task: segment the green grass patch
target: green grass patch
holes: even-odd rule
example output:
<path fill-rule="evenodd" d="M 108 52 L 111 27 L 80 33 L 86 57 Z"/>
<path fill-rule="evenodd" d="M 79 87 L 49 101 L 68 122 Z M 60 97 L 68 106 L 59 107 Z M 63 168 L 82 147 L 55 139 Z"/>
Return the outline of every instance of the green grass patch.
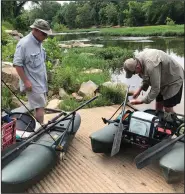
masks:
<path fill-rule="evenodd" d="M 2 22 L 1 26 L 4 27 L 5 30 L 14 30 L 13 24 L 9 23 L 11 22 L 6 21 L 2 21 Z"/>
<path fill-rule="evenodd" d="M 121 87 L 110 88 L 101 86 L 100 89 L 100 93 L 101 95 L 96 99 L 82 108 L 88 108 L 105 106 L 109 106 L 115 104 L 119 104 L 123 102 L 125 96 L 125 92 L 126 90 Z M 86 101 L 90 100 L 90 97 L 88 97 L 84 98 L 83 102 L 77 102 L 75 99 L 71 97 L 67 97 L 60 103 L 59 107 L 61 110 L 68 111 L 72 111 L 78 107 L 83 103 Z"/>
<path fill-rule="evenodd" d="M 100 28 L 96 29 L 96 28 L 85 29 L 81 29 L 74 30 L 72 31 L 86 32 L 84 31 L 88 32 L 97 30 L 99 31 L 99 35 L 106 36 L 104 35 L 117 36 L 184 36 L 184 25 L 158 25 L 156 26 L 148 26 L 134 27 L 130 27 L 112 28 L 113 27 L 107 28 Z"/>

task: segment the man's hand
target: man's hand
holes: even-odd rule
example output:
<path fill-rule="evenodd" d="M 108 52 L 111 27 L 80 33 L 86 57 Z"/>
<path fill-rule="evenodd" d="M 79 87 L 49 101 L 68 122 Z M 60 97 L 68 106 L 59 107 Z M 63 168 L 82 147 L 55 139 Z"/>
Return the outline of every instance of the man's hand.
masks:
<path fill-rule="evenodd" d="M 135 99 L 139 96 L 141 91 L 139 90 L 137 90 L 137 91 L 133 93 L 133 98 Z"/>
<path fill-rule="evenodd" d="M 132 99 L 134 100 L 130 100 L 130 104 L 134 105 L 143 104 L 142 100 Z"/>
<path fill-rule="evenodd" d="M 28 80 L 27 79 L 24 83 L 25 89 L 27 91 L 32 91 L 32 85 L 30 81 Z"/>

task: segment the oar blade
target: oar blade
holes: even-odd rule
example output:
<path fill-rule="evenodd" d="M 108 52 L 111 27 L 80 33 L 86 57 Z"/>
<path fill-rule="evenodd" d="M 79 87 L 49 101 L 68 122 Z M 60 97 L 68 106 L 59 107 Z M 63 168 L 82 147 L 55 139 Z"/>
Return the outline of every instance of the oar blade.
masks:
<path fill-rule="evenodd" d="M 136 166 L 138 169 L 141 169 L 150 164 L 154 161 L 158 159 L 163 156 L 171 150 L 174 144 L 170 145 L 172 146 L 168 146 L 164 149 L 160 149 L 162 148 L 162 146 L 166 145 L 167 142 L 168 144 L 169 139 L 167 139 L 152 147 L 147 149 L 147 150 L 143 152 L 137 156 L 136 156 L 135 160 Z"/>
<path fill-rule="evenodd" d="M 173 139 L 169 138 L 164 140 L 152 147 L 143 152 L 137 156 L 136 155 L 135 161 L 137 168 L 140 169 L 146 166 L 151 163 L 151 162 L 156 160 L 163 156 L 170 151 L 176 142 L 184 137 L 184 134 L 180 136 Z"/>

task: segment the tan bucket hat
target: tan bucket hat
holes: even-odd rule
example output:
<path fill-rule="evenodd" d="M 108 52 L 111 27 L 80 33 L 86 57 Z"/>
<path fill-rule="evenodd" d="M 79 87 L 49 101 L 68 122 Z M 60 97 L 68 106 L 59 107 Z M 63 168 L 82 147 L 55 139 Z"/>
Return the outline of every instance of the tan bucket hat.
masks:
<path fill-rule="evenodd" d="M 126 78 L 131 78 L 134 73 L 135 75 L 136 64 L 137 66 L 137 60 L 132 58 L 131 58 L 129 59 L 128 59 L 124 62 L 123 67 L 126 72 Z"/>
<path fill-rule="evenodd" d="M 30 28 L 35 28 L 49 35 L 52 34 L 52 31 L 50 27 L 48 22 L 42 19 L 36 19 L 32 25 L 31 24 Z"/>

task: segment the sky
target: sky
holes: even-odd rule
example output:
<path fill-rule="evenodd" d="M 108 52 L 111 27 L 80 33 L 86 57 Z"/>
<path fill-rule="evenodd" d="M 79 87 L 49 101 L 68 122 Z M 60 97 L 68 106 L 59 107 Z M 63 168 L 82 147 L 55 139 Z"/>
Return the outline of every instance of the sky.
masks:
<path fill-rule="evenodd" d="M 29 10 L 31 5 L 31 1 L 27 2 L 24 6 L 25 9 L 28 10 Z M 69 3 L 71 1 L 55 1 L 57 2 L 61 4 L 61 5 L 65 3 Z"/>

